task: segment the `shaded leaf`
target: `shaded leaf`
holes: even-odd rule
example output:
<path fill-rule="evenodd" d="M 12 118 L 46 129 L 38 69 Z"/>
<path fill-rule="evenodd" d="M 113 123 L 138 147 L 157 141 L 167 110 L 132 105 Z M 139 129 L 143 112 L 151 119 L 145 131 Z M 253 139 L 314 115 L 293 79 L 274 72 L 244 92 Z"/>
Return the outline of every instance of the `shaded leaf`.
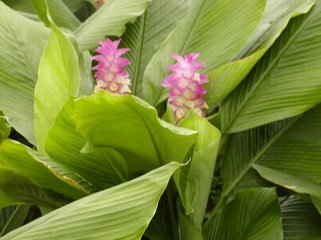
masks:
<path fill-rule="evenodd" d="M 0 145 L 0 169 L 5 170 L 9 170 L 28 179 L 33 182 L 45 188 L 51 189 L 72 198 L 78 198 L 86 195 L 86 191 L 83 187 L 79 182 L 76 177 L 66 171 L 60 166 L 55 166 L 58 165 L 48 160 L 44 161 L 40 155 L 36 152 L 29 148 L 17 142 L 10 140 L 4 140 Z M 58 173 L 57 169 L 61 169 Z"/>
<path fill-rule="evenodd" d="M 8 118 L 9 123 L 30 142 L 35 144 L 34 129 L 33 91 L 37 76 L 39 60 L 48 37 L 48 30 L 40 23 L 38 23 L 21 16 L 17 13 L 9 8 L 1 2 L 0 3 L 0 55 L 0 108 Z"/>
<path fill-rule="evenodd" d="M 31 206 L 20 205 L 18 206 L 13 206 L 2 208 L 0 210 L 0 237 L 13 230 L 21 226 L 22 226 L 29 211 L 30 207 Z"/>
<path fill-rule="evenodd" d="M 207 223 L 204 232 L 204 239 L 212 239 L 229 240 L 233 239 L 244 240 L 268 240 L 272 239 L 277 240 L 282 240 L 283 238 L 280 208 L 277 196 L 274 189 L 270 188 L 258 188 L 256 189 L 251 189 L 241 190 L 236 196 L 226 207 L 222 209 L 212 221 Z"/>
<path fill-rule="evenodd" d="M 282 219 L 284 234 L 284 240 L 304 240 L 311 239 L 316 240 L 321 238 L 321 231 L 320 227 L 321 223 L 321 218 L 319 214 L 311 203 L 291 197 L 285 201 L 281 205 Z"/>
<path fill-rule="evenodd" d="M 60 207 L 64 205 L 63 198 L 60 196 L 54 198 L 48 195 L 46 191 L 38 185 L 33 183 L 26 178 L 19 175 L 11 171 L 0 169 L 0 208 L 3 207 L 15 205 L 20 204 L 39 205 L 47 208 L 52 210 Z"/>
<path fill-rule="evenodd" d="M 3 240 L 10 239 L 32 239 L 34 240 L 54 237 L 56 239 L 82 239 L 85 235 L 87 239 L 131 239 L 135 240 L 141 238 L 145 230 L 156 210 L 158 202 L 173 172 L 182 165 L 175 163 L 170 163 L 131 181 L 89 196 L 74 202 L 68 205 L 50 213 L 10 233 L 1 239 Z"/>
<path fill-rule="evenodd" d="M 321 180 L 320 176 L 321 166 L 321 137 L 318 133 L 321 129 L 320 115 L 321 111 L 321 105 L 301 115 L 301 116 L 267 125 L 230 136 L 229 148 L 222 163 L 222 168 L 221 172 L 223 180 L 223 186 L 222 199 L 228 198 L 233 191 L 240 185 L 247 175 L 251 173 L 253 166 L 256 169 L 261 166 L 270 169 L 270 171 L 276 171 L 281 175 L 275 175 L 279 180 L 268 174 L 263 176 L 261 172 L 260 173 L 263 177 L 273 182 L 284 180 L 292 181 L 292 184 L 283 182 L 277 183 L 283 186 L 295 186 L 301 182 L 301 180 L 315 188 L 321 188 L 318 184 Z M 301 184 L 301 189 L 308 191 L 308 189 Z"/>

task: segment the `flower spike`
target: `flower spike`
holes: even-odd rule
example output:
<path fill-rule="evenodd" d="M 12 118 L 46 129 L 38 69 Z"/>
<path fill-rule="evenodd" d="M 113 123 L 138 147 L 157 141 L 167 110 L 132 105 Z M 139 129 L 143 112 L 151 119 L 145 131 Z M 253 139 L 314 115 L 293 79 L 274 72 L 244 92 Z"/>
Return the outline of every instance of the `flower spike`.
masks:
<path fill-rule="evenodd" d="M 129 86 L 130 84 L 129 73 L 123 68 L 131 62 L 126 58 L 121 56 L 126 53 L 130 50 L 126 48 L 118 48 L 121 40 L 112 41 L 108 38 L 103 42 L 98 43 L 100 46 L 96 49 L 97 55 L 92 58 L 99 63 L 92 69 L 95 70 L 95 76 L 97 83 L 94 92 L 96 92 L 102 89 L 117 94 L 126 94 L 131 92 Z"/>
<path fill-rule="evenodd" d="M 206 75 L 197 73 L 197 71 L 202 69 L 206 66 L 204 62 L 196 62 L 195 60 L 199 57 L 199 53 L 193 53 L 182 56 L 175 54 L 171 56 L 178 62 L 173 65 L 167 67 L 167 70 L 173 73 L 165 78 L 162 84 L 163 87 L 170 87 L 169 96 L 169 102 L 173 109 L 176 121 L 181 120 L 190 110 L 194 110 L 200 114 L 201 116 L 205 116 L 205 110 L 209 108 L 202 96 L 207 93 L 203 86 L 208 80 Z"/>

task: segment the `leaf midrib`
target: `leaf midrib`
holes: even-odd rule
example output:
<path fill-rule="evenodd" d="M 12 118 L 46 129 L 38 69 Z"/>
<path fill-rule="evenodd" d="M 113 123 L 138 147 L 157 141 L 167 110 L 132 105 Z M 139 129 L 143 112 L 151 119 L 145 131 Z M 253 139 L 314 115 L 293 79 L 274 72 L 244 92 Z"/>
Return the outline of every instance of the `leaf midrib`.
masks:
<path fill-rule="evenodd" d="M 312 14 L 304 20 L 301 24 L 301 25 L 294 34 L 290 37 L 288 42 L 284 45 L 284 47 L 277 55 L 273 60 L 269 67 L 266 69 L 259 79 L 254 85 L 244 99 L 244 100 L 240 105 L 234 116 L 230 122 L 224 129 L 222 132 L 222 136 L 229 132 L 229 130 L 233 125 L 237 119 L 245 105 L 248 102 L 252 95 L 264 81 L 264 79 L 270 72 L 278 62 L 280 59 L 286 52 L 291 45 L 296 39 L 301 32 L 309 21 Z M 273 51 L 273 46 L 272 49 Z"/>
<path fill-rule="evenodd" d="M 138 79 L 142 57 L 142 50 L 144 46 L 144 41 L 146 22 L 146 16 L 148 9 L 146 9 L 144 14 L 142 15 L 141 19 L 139 35 L 138 42 L 139 45 L 138 48 L 137 58 L 136 59 L 134 69 L 134 77 L 133 81 L 132 94 L 135 95 L 136 95 L 137 87 L 138 83 Z"/>
<path fill-rule="evenodd" d="M 265 144 L 262 147 L 255 155 L 244 167 L 242 170 L 234 180 L 228 186 L 222 193 L 222 198 L 227 198 L 234 188 L 241 180 L 252 167 L 257 161 L 261 159 L 261 158 L 270 148 L 292 125 L 300 119 L 300 117 L 296 117 L 292 119 L 286 124 Z"/>

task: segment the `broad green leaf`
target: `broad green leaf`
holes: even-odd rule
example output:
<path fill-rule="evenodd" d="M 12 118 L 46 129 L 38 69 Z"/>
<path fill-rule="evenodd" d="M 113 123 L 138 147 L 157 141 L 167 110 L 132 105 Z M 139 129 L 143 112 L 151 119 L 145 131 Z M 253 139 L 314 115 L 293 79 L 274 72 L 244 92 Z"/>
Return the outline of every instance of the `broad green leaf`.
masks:
<path fill-rule="evenodd" d="M 220 102 L 239 84 L 268 49 L 278 37 L 284 29 L 292 17 L 308 12 L 314 4 L 316 0 L 287 0 L 283 1 L 275 0 L 267 0 L 264 16 L 263 16 L 254 33 L 243 48 L 238 56 L 232 62 L 210 72 L 208 76 L 209 78 L 209 83 L 205 86 L 208 91 L 207 100 L 208 105 L 211 106 Z"/>
<path fill-rule="evenodd" d="M 105 189 L 124 182 L 128 180 L 129 178 L 127 170 L 127 164 L 119 153 L 109 148 L 98 147 L 91 149 L 89 145 L 87 145 L 87 152 L 82 151 L 87 142 L 82 135 L 77 131 L 73 117 L 74 113 L 74 106 L 73 99 L 70 99 L 58 115 L 55 124 L 49 131 L 46 140 L 46 151 L 53 160 L 61 164 L 75 172 L 93 184 L 98 189 Z"/>
<path fill-rule="evenodd" d="M 51 30 L 51 34 L 47 45 L 42 56 L 39 68 L 39 77 L 35 89 L 35 132 L 37 143 L 37 148 L 41 153 L 45 153 L 44 145 L 46 136 L 48 131 L 53 125 L 57 115 L 71 95 L 75 97 L 78 95 L 80 84 L 80 73 L 77 54 L 71 43 L 61 30 L 59 30 L 52 22 Z"/>
<path fill-rule="evenodd" d="M 40 239 L 83 239 L 85 235 L 85 239 L 107 239 L 112 240 L 116 239 L 133 240 L 140 239 L 156 210 L 158 202 L 173 172 L 182 165 L 176 163 L 170 163 L 131 181 L 86 197 L 50 213 L 10 233 L 0 240 L 6 240 L 31 239 L 35 240 Z"/>
<path fill-rule="evenodd" d="M 82 50 L 89 50 L 93 49 L 97 46 L 99 41 L 103 40 L 107 36 L 121 36 L 124 32 L 126 28 L 125 25 L 129 22 L 134 22 L 137 17 L 143 14 L 148 4 L 152 0 L 108 0 L 100 9 L 91 16 L 75 30 L 75 36 L 79 45 Z"/>
<path fill-rule="evenodd" d="M 182 162 L 186 154 L 195 141 L 197 132 L 190 130 L 176 127 L 158 119 L 156 110 L 151 106 L 137 97 L 128 95 L 121 96 L 112 94 L 105 91 L 101 91 L 89 97 L 83 97 L 75 101 L 75 119 L 77 128 L 85 137 L 89 144 L 99 147 L 105 147 L 112 148 L 121 153 L 124 157 L 131 171 L 136 172 L 149 170 L 172 161 Z"/>
<path fill-rule="evenodd" d="M 87 192 L 80 183 L 76 180 L 77 178 L 71 174 L 70 174 L 60 166 L 50 161 L 45 159 L 36 152 L 29 148 L 17 142 L 7 139 L 0 144 L 0 170 L 9 170 L 28 179 L 41 187 L 48 188 L 72 198 L 78 198 L 84 196 Z"/>
<path fill-rule="evenodd" d="M 22 204 L 37 205 L 45 207 L 52 210 L 56 209 L 64 205 L 64 198 L 60 195 L 55 194 L 51 196 L 42 188 L 38 185 L 32 182 L 26 178 L 11 171 L 0 169 L 0 208 L 15 205 Z"/>
<path fill-rule="evenodd" d="M 143 90 L 145 100 L 154 105 L 156 105 L 166 99 L 166 95 L 167 91 L 161 87 L 161 83 L 168 73 L 165 69 L 169 65 L 173 63 L 172 54 L 184 54 L 193 52 L 197 52 L 201 53 L 200 60 L 206 62 L 206 67 L 205 74 L 220 66 L 227 63 L 236 56 L 254 31 L 263 13 L 265 2 L 264 0 L 243 0 L 245 1 L 231 0 L 227 1 L 223 0 L 211 1 L 213 0 L 196 0 L 190 2 L 189 11 L 183 19 L 175 28 L 165 41 L 147 66 L 144 76 Z"/>
<path fill-rule="evenodd" d="M 255 31 L 242 50 L 238 57 L 244 56 L 248 56 L 261 49 L 265 48 L 269 48 L 279 36 L 285 28 L 289 22 L 291 18 L 299 15 L 307 13 L 312 7 L 315 4 L 316 0 L 286 0 L 282 1 L 276 0 L 267 0 L 266 5 L 265 11 L 263 16 Z"/>
<path fill-rule="evenodd" d="M 309 14 L 294 18 L 285 31 L 274 45 L 237 89 L 223 102 L 222 109 L 222 115 L 223 133 L 229 133 L 238 132 L 244 130 L 282 119 L 297 115 L 311 108 L 320 102 L 321 98 L 319 93 L 321 89 L 321 14 L 321 1 L 318 1 Z"/>
<path fill-rule="evenodd" d="M 71 30 L 73 30 L 77 28 L 80 24 L 80 22 L 76 17 L 69 9 L 62 0 L 32 0 L 32 3 L 34 7 L 37 12 L 39 17 L 46 25 L 50 27 L 50 22 L 47 17 L 47 6 L 53 21 L 54 21 L 57 26 L 67 28 Z"/>
<path fill-rule="evenodd" d="M 0 1 L 0 78 L 0 108 L 8 118 L 10 124 L 30 142 L 35 144 L 34 131 L 34 122 L 33 117 L 34 113 L 33 106 L 33 93 L 34 85 L 37 79 L 38 66 L 41 54 L 48 37 L 48 30 L 41 24 L 33 21 L 21 16 L 17 13 L 9 8 Z"/>
<path fill-rule="evenodd" d="M 9 136 L 11 129 L 8 123 L 7 124 L 7 119 L 4 115 L 3 117 L 0 111 L 0 144 L 1 142 L 1 141 L 5 139 Z"/>
<path fill-rule="evenodd" d="M 267 125 L 240 133 L 232 135 L 229 140 L 229 148 L 222 162 L 222 167 L 221 172 L 223 180 L 223 186 L 222 199 L 228 198 L 235 188 L 243 181 L 244 177 L 252 171 L 252 167 L 256 164 L 287 175 L 292 177 L 290 180 L 295 182 L 295 177 L 306 179 L 305 181 L 321 188 L 317 183 L 321 183 L 321 135 L 317 133 L 321 131 L 320 113 L 321 115 L 321 105 L 296 118 L 294 118 Z"/>
<path fill-rule="evenodd" d="M 13 230 L 23 225 L 24 222 L 26 218 L 30 208 L 30 206 L 18 205 L 20 206 L 13 206 L 2 208 L 0 210 L 0 237 Z"/>
<path fill-rule="evenodd" d="M 280 208 L 275 190 L 271 188 L 251 189 L 241 190 L 236 196 L 227 206 L 220 211 L 212 221 L 207 223 L 204 232 L 204 239 L 213 240 L 211 239 L 228 240 L 234 239 L 241 240 L 282 240 L 283 238 Z"/>
<path fill-rule="evenodd" d="M 179 217 L 180 235 L 181 239 L 188 240 L 203 240 L 203 238 L 201 233 L 198 228 L 195 227 L 195 226 L 188 217 L 187 217 L 181 212 L 177 213 L 179 214 L 178 219 Z"/>
<path fill-rule="evenodd" d="M 281 203 L 282 220 L 284 235 L 284 240 L 305 240 L 309 239 L 314 240 L 321 239 L 321 219 L 320 215 L 312 204 L 302 200 L 296 199 L 292 197 Z"/>
<path fill-rule="evenodd" d="M 130 51 L 127 55 L 131 62 L 131 64 L 127 67 L 129 72 L 130 77 L 132 84 L 132 91 L 134 95 L 142 96 L 142 83 L 144 70 L 154 54 L 158 49 L 164 40 L 173 29 L 178 21 L 185 15 L 188 8 L 188 0 L 154 0 L 149 6 L 141 17 L 139 17 L 135 23 L 128 25 L 125 33 L 122 37 L 122 46 L 130 48 Z"/>
<path fill-rule="evenodd" d="M 184 177 L 186 182 L 180 183 L 180 184 L 183 189 L 184 194 L 182 198 L 183 204 L 186 210 L 188 217 L 195 226 L 200 230 L 202 225 L 207 205 L 213 177 L 215 164 L 220 141 L 220 134 L 219 130 L 209 123 L 205 118 L 201 117 L 196 113 L 192 112 L 180 122 L 179 126 L 198 131 L 198 136 L 190 165 L 186 173 L 182 172 L 182 174 L 187 174 Z M 189 193 L 195 193 L 191 197 Z"/>
<path fill-rule="evenodd" d="M 29 13 L 33 13 L 35 12 L 33 7 L 31 3 L 31 1 L 21 0 L 0 0 L 4 3 L 11 8 L 17 11 L 21 11 Z"/>
<path fill-rule="evenodd" d="M 258 165 L 254 164 L 253 168 L 258 171 L 261 176 L 270 181 L 278 185 L 280 185 L 292 191 L 304 194 L 309 194 L 313 197 L 317 204 L 317 207 L 321 200 L 321 188 L 320 184 L 318 184 L 310 180 L 303 177 L 292 175 L 276 170 Z"/>
<path fill-rule="evenodd" d="M 249 56 L 242 59 L 231 62 L 220 67 L 216 69 L 208 74 L 209 82 L 205 86 L 208 93 L 206 97 L 207 104 L 211 107 L 217 104 L 227 96 L 247 75 L 256 63 L 263 55 L 267 49 L 263 49 L 256 52 Z"/>

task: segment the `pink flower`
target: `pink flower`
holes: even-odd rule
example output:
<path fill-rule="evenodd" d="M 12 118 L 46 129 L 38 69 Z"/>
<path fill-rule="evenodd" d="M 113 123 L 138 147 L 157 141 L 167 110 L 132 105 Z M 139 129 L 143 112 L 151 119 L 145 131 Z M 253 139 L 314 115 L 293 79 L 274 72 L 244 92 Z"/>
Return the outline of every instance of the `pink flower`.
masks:
<path fill-rule="evenodd" d="M 200 114 L 200 115 L 205 116 L 205 111 L 208 107 L 205 101 L 202 96 L 207 92 L 202 85 L 208 82 L 206 75 L 197 73 L 197 71 L 203 69 L 206 63 L 194 61 L 199 57 L 199 53 L 192 53 L 185 56 L 184 57 L 176 54 L 172 55 L 173 58 L 177 60 L 177 63 L 173 65 L 167 67 L 167 71 L 172 71 L 172 73 L 163 80 L 162 87 L 170 87 L 169 96 L 169 101 L 173 109 L 175 117 L 177 121 L 181 120 L 190 110 L 194 110 Z"/>
<path fill-rule="evenodd" d="M 96 49 L 97 55 L 92 58 L 99 63 L 92 69 L 95 70 L 95 76 L 97 83 L 94 92 L 102 89 L 116 94 L 125 94 L 131 92 L 129 88 L 130 82 L 128 72 L 123 68 L 131 62 L 127 58 L 123 58 L 122 55 L 128 52 L 130 50 L 126 48 L 118 48 L 121 40 L 112 41 L 108 38 L 103 42 L 98 43 L 100 46 Z"/>

